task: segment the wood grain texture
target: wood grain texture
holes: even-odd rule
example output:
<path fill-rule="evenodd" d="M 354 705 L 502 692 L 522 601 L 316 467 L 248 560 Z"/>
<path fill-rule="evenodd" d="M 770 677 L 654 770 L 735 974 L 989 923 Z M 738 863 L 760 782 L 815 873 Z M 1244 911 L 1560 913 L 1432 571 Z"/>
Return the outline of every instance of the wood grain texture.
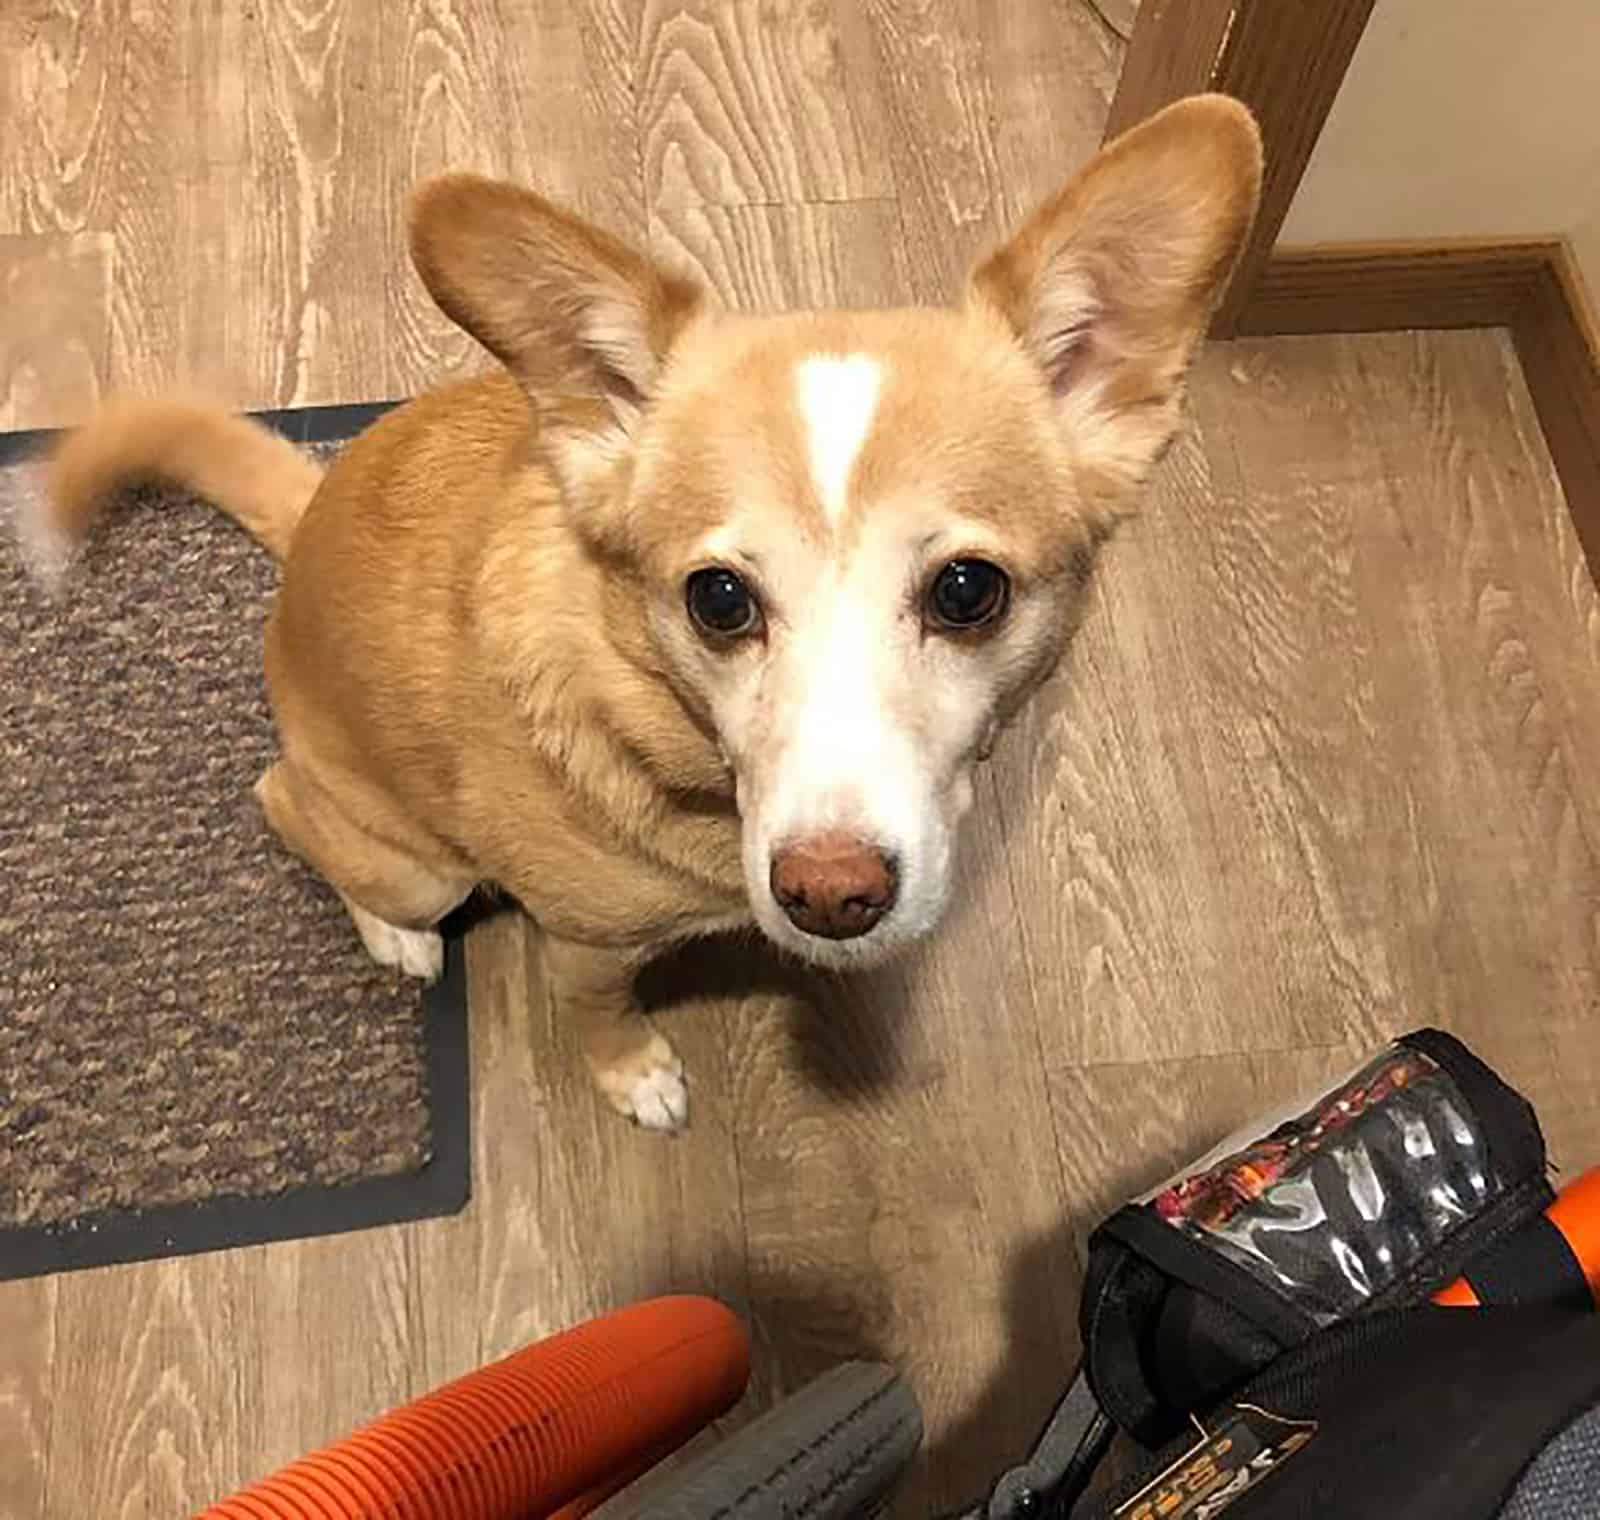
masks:
<path fill-rule="evenodd" d="M 407 1227 L 392 1226 L 352 1235 L 282 1243 L 225 1254 L 219 1259 L 227 1275 L 232 1333 L 244 1344 L 273 1347 L 271 1358 L 250 1357 L 228 1371 L 227 1394 L 246 1447 L 234 1488 L 345 1433 L 386 1409 L 428 1391 L 412 1322 L 414 1279 Z M 211 1493 L 192 1496 L 198 1504 L 230 1491 L 230 1483 L 213 1483 Z M 227 1362 L 226 1345 L 211 1352 L 213 1362 Z"/>
<path fill-rule="evenodd" d="M 691 1072 L 694 1125 L 677 1143 L 615 1123 L 594 1098 L 575 1029 L 554 1019 L 540 966 L 539 935 L 514 917 L 494 928 L 510 946 L 496 957 L 499 993 L 474 1023 L 474 1070 L 484 1150 L 478 1172 L 479 1320 L 483 1354 L 491 1358 L 573 1321 L 655 1294 L 704 1286 L 740 1302 L 744 1299 L 744 1251 L 739 1219 L 740 1188 L 729 1124 L 725 1008 L 717 999 L 682 995 L 662 1021 Z"/>
<path fill-rule="evenodd" d="M 1582 569 L 1564 504 L 1505 334 L 1483 331 L 1234 346 L 1223 387 L 1214 354 L 1197 395 L 1209 453 L 1229 439 L 1244 520 L 1258 516 L 1265 481 L 1304 477 L 1308 447 L 1321 476 L 1281 502 L 1325 517 L 1314 491 L 1343 497 L 1351 526 L 1321 567 L 1306 565 L 1298 611 L 1275 627 L 1302 630 L 1293 682 L 1274 679 L 1279 659 L 1252 658 L 1257 680 L 1278 686 L 1269 699 L 1284 746 L 1273 766 L 1298 787 L 1297 831 L 1331 943 L 1345 967 L 1347 1029 L 1364 1039 L 1427 1021 L 1454 1027 L 1533 1094 L 1562 1087 L 1550 1046 L 1594 1035 L 1594 914 L 1600 883 L 1592 848 L 1595 661 L 1590 636 L 1595 590 Z M 1600 1123 L 1553 1119 L 1551 1136 L 1568 1157 L 1600 1151 Z M 1330 621 L 1342 601 L 1355 639 Z"/>
<path fill-rule="evenodd" d="M 914 299 L 941 304 L 956 296 L 974 259 L 1000 232 L 992 123 L 998 114 L 992 98 L 993 82 L 985 67 L 978 0 L 868 0 L 875 54 L 883 94 L 893 183 Z"/>
<path fill-rule="evenodd" d="M 1458 976 L 1471 955 L 1461 931 L 1442 961 L 1456 977 L 1451 988 L 1460 1028 L 1530 1091 L 1552 1090 L 1545 1119 L 1554 1152 L 1566 1165 L 1584 1164 L 1600 1146 L 1595 1105 L 1571 1102 L 1583 1089 L 1564 1080 L 1565 1064 L 1593 1044 L 1597 962 L 1594 910 L 1597 902 L 1595 716 L 1594 590 L 1507 336 L 1499 334 L 1439 338 L 1432 364 L 1419 372 L 1439 432 L 1426 457 L 1452 472 L 1455 529 L 1441 566 L 1451 590 L 1440 601 L 1472 629 L 1440 650 L 1438 667 L 1454 692 L 1458 712 L 1475 711 L 1473 725 L 1459 730 L 1460 786 L 1430 798 L 1436 833 L 1451 829 L 1497 865 L 1501 892 L 1456 890 L 1476 921 L 1467 930 L 1483 962 L 1479 975 Z M 1539 1009 L 1535 1035 L 1502 1010 Z M 1385 464 L 1406 446 L 1393 426 L 1384 431 Z M 1479 424 L 1493 396 L 1503 397 L 1496 431 Z"/>
<path fill-rule="evenodd" d="M 411 188 L 430 175 L 459 169 L 512 178 L 601 221 L 621 235 L 640 239 L 646 230 L 642 172 L 635 131 L 634 62 L 638 21 L 631 7 L 598 0 L 574 6 L 563 0 L 520 0 L 509 8 L 484 0 L 407 0 L 403 22 L 382 27 L 382 74 L 392 94 L 372 103 L 368 132 L 382 171 L 381 244 L 368 252 L 387 289 L 389 346 L 383 395 L 401 397 L 441 378 L 481 370 L 485 357 L 475 343 L 439 313 L 410 267 L 406 250 L 405 207 Z"/>
<path fill-rule="evenodd" d="M 63 82 L 74 81 L 77 68 L 95 80 L 96 130 L 107 150 L 95 155 L 78 191 L 83 211 L 115 236 L 117 271 L 111 299 L 111 385 L 134 373 L 147 386 L 169 385 L 189 378 L 184 330 L 185 302 L 181 286 L 172 279 L 174 257 L 182 255 L 190 228 L 185 201 L 168 188 L 183 178 L 199 158 L 195 118 L 186 111 L 192 74 L 186 34 L 175 30 L 149 6 L 96 3 L 93 14 L 80 16 L 82 56 L 63 72 Z M 68 211 L 62 200 L 51 198 L 48 212 L 61 225 Z"/>
<path fill-rule="evenodd" d="M 1117 39 L 1125 43 L 1130 38 L 1141 7 L 1141 0 L 1082 0 L 1084 8 L 1092 12 Z"/>
<path fill-rule="evenodd" d="M 1001 228 L 1017 225 L 1038 203 L 1056 191 L 1092 153 L 1103 132 L 1106 115 L 1118 83 L 1125 47 L 1088 5 L 1029 4 L 983 5 L 976 16 L 988 78 L 1004 82 L 1002 94 L 993 102 L 989 129 L 993 144 L 996 194 Z"/>
<path fill-rule="evenodd" d="M 242 385 L 282 406 L 343 394 L 349 373 L 373 373 L 383 362 L 386 333 L 371 320 L 370 294 L 352 248 L 379 221 L 387 200 L 384 183 L 363 164 L 358 144 L 380 132 L 385 106 L 377 13 L 339 0 L 285 0 L 253 9 L 219 8 L 217 41 L 208 47 L 203 30 L 189 36 L 193 69 L 207 84 L 202 120 L 237 121 L 216 143 L 197 141 L 205 193 L 183 209 L 188 240 L 201 241 L 206 227 L 224 229 L 223 257 L 231 274 L 208 285 L 221 301 L 190 300 L 182 306 L 187 373 L 208 386 L 206 335 L 222 332 L 223 384 Z M 219 193 L 224 202 L 218 213 L 201 209 Z M 245 274 L 254 269 L 269 273 L 265 286 Z M 270 345 L 244 334 L 271 333 Z"/>
<path fill-rule="evenodd" d="M 50 1513 L 51 1443 L 54 1414 L 56 1303 L 59 1284 L 50 1278 L 0 1284 L 0 1341 L 8 1350 L 0 1365 L 0 1448 L 8 1457 L 0 1467 L 0 1515 L 23 1517 Z"/>
<path fill-rule="evenodd" d="M 702 280 L 730 310 L 773 312 L 808 305 L 871 306 L 903 297 L 911 281 L 899 239 L 898 207 L 892 199 L 782 207 L 671 207 L 658 210 L 652 221 L 652 249 L 665 262 Z"/>
<path fill-rule="evenodd" d="M 50 1505 L 18 1509 L 19 1515 L 90 1514 L 116 1520 L 188 1514 L 239 1480 L 241 1423 L 247 1417 L 236 1380 L 240 1367 L 229 1351 L 236 1330 L 228 1284 L 234 1265 L 227 1257 L 215 1256 L 143 1267 L 106 1269 L 64 1277 L 57 1286 L 51 1351 L 56 1404 L 50 1420 L 45 1483 Z M 274 1363 L 253 1358 L 250 1371 L 261 1371 Z"/>
<path fill-rule="evenodd" d="M 1096 598 L 1064 670 L 998 756 L 992 806 L 1020 814 L 1011 826 L 1021 934 L 1042 1008 L 1041 1046 L 1048 1065 L 1076 1066 L 1221 1054 L 1237 1049 L 1241 1010 L 1249 1009 L 1257 1049 L 1284 1050 L 1343 1039 L 1343 1014 L 1352 999 L 1370 1002 L 1364 957 L 1347 966 L 1303 858 L 1317 795 L 1301 796 L 1302 779 L 1278 775 L 1273 759 L 1287 749 L 1292 764 L 1316 732 L 1282 734 L 1273 696 L 1310 671 L 1296 669 L 1353 630 L 1351 611 L 1306 595 L 1349 527 L 1344 474 L 1321 491 L 1322 521 L 1305 510 L 1306 488 L 1279 481 L 1266 500 L 1241 500 L 1225 476 L 1230 461 L 1190 435 L 1171 453 L 1142 518 L 1107 555 Z M 1316 723 L 1340 734 L 1351 717 L 1335 699 L 1311 705 Z M 1266 692 L 1254 662 L 1271 661 Z"/>
<path fill-rule="evenodd" d="M 0 167 L 0 231 L 16 234 L 82 231 L 110 220 L 104 171 L 109 163 L 119 170 L 127 149 L 117 138 L 114 61 L 120 36 L 120 18 L 112 5 L 101 0 L 53 0 L 46 4 L 8 6 L 0 17 L 0 102 L 6 113 L 8 150 Z"/>
<path fill-rule="evenodd" d="M 869 1351 L 905 1364 L 927 1409 L 931 1441 L 895 1512 L 920 1517 L 969 1499 L 1032 1438 L 1074 1356 L 1081 1235 L 1101 1212 L 1268 1104 L 1338 1070 L 1388 1032 L 1433 1020 L 1461 1030 L 1535 1098 L 1558 1156 L 1575 1164 L 1600 1156 L 1597 954 L 1600 614 L 1575 532 L 1505 334 L 1461 333 L 1234 343 L 1204 354 L 1194 378 L 1193 426 L 1161 470 L 1144 517 L 1114 544 L 1068 665 L 983 774 L 960 908 L 926 955 L 862 982 L 807 981 L 741 946 L 707 945 L 646 980 L 693 1080 L 694 1128 L 675 1143 L 631 1132 L 593 1101 L 572 1036 L 549 1016 L 537 934 L 512 916 L 481 926 L 470 945 L 475 1200 L 463 1215 L 355 1235 L 0 1287 L 0 1515 L 178 1515 L 411 1395 L 566 1323 L 654 1291 L 712 1291 L 750 1316 L 757 1376 L 732 1426 L 839 1357 Z M 237 403 L 391 396 L 482 361 L 428 306 L 403 257 L 403 195 L 416 176 L 448 166 L 516 174 L 695 270 L 737 308 L 951 298 L 977 250 L 1097 142 L 1118 58 L 1109 34 L 1077 0 L 818 0 L 806 6 L 643 0 L 286 0 L 175 17 L 143 0 L 27 0 L 0 13 L 0 271 L 23 270 L 22 320 L 0 326 L 0 406 L 11 426 L 63 420 L 106 386 L 204 374 Z"/>
<path fill-rule="evenodd" d="M 747 4 L 732 0 L 653 1 L 644 5 L 639 73 L 640 134 L 650 206 L 771 204 L 877 198 L 889 193 L 890 179 L 883 151 L 885 134 L 866 29 L 858 6 Z"/>
<path fill-rule="evenodd" d="M 1106 119 L 1104 133 L 1108 141 L 1183 96 L 1221 88 L 1218 72 L 1225 46 L 1240 6 L 1240 0 L 1143 0 L 1135 18 L 1118 87 Z"/>
<path fill-rule="evenodd" d="M 1238 316 L 1240 334 L 1273 335 L 1501 326 L 1510 328 L 1537 416 L 1591 567 L 1600 565 L 1600 344 L 1593 305 L 1566 241 L 1555 237 L 1418 243 L 1341 244 L 1275 249 Z"/>
<path fill-rule="evenodd" d="M 0 428 L 11 429 L 31 425 L 52 425 L 82 416 L 95 404 L 110 366 L 109 310 L 115 275 L 115 241 L 108 233 L 0 234 L 0 309 L 6 316 L 0 327 Z"/>

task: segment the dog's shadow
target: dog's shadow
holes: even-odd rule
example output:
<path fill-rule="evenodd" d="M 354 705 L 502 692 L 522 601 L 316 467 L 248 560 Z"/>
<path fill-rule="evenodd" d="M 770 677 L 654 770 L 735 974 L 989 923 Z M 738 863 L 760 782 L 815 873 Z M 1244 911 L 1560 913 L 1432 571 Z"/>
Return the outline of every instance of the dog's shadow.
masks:
<path fill-rule="evenodd" d="M 1078 1222 L 1066 1218 L 1044 1235 L 1022 1246 L 1009 1265 L 1005 1293 L 1005 1348 L 988 1383 L 973 1405 L 930 1443 L 927 1452 L 929 1487 L 946 1511 L 985 1500 L 1002 1474 L 1024 1461 L 1072 1377 L 1077 1357 L 1076 1314 L 1082 1279 L 1078 1250 Z"/>
<path fill-rule="evenodd" d="M 948 1426 L 931 1434 L 918 1461 L 903 1479 L 897 1513 L 949 1515 L 985 1498 L 1003 1473 L 1024 1461 L 1074 1374 L 1079 1353 L 1078 1316 L 1083 1277 L 1082 1243 L 1093 1218 L 1073 1213 L 1019 1249 L 1008 1265 L 1004 1302 L 1004 1348 L 989 1381 L 974 1403 Z M 799 1067 L 810 1082 L 832 1097 L 865 1101 L 901 1079 L 900 1032 L 910 1004 L 907 979 L 893 970 L 835 979 L 795 965 L 751 938 L 733 937 L 685 947 L 649 969 L 641 980 L 641 998 L 653 1009 L 696 998 L 783 997 L 788 1005 L 788 1027 Z M 866 1273 L 842 1282 L 803 1276 L 769 1278 L 751 1283 L 757 1366 L 764 1369 L 755 1407 L 798 1389 L 839 1362 L 853 1358 L 898 1360 L 879 1334 L 895 1324 L 892 1284 Z M 1091 1487 L 1097 1493 L 1129 1470 L 1129 1457 L 1117 1449 Z"/>
<path fill-rule="evenodd" d="M 903 975 L 892 970 L 835 975 L 805 966 L 784 955 L 753 931 L 691 939 L 647 963 L 639 975 L 635 992 L 646 1013 L 662 1013 L 684 1004 L 778 997 L 783 1000 L 788 1031 L 799 1070 L 826 1098 L 862 1101 L 891 1088 L 900 1073 L 899 1036 L 910 1006 Z M 465 936 L 486 920 L 522 909 L 505 894 L 479 890 L 439 926 L 447 938 Z"/>
<path fill-rule="evenodd" d="M 733 1001 L 777 997 L 783 1000 L 788 1034 L 798 1070 L 826 1098 L 859 1102 L 888 1090 L 901 1074 L 900 1035 L 909 1006 L 903 975 L 892 971 L 832 975 L 796 963 L 752 933 L 719 935 L 689 942 L 649 964 L 640 975 L 637 991 L 643 1007 L 653 1012 L 696 1000 Z"/>
<path fill-rule="evenodd" d="M 806 1270 L 752 1270 L 742 1256 L 719 1258 L 711 1275 L 719 1285 L 717 1296 L 739 1315 L 749 1331 L 751 1378 L 743 1398 L 733 1410 L 717 1419 L 680 1451 L 665 1458 L 627 1489 L 614 1506 L 601 1509 L 600 1516 L 649 1516 L 665 1494 L 681 1506 L 684 1495 L 672 1493 L 684 1466 L 738 1435 L 741 1429 L 840 1364 L 854 1360 L 889 1361 L 876 1335 L 884 1316 L 883 1293 L 867 1283 L 842 1284 Z M 704 1291 L 704 1286 L 665 1278 L 653 1288 L 656 1292 Z M 774 1437 L 767 1435 L 764 1449 L 774 1451 Z M 806 1454 L 798 1446 L 791 1454 L 798 1459 Z"/>
<path fill-rule="evenodd" d="M 1182 1139 L 1173 1155 L 1126 1156 L 1094 1191 L 1098 1197 L 1073 1204 L 1050 1229 L 1019 1246 L 1008 1263 L 1004 1304 L 1005 1349 L 989 1382 L 972 1406 L 929 1446 L 928 1459 L 934 1492 L 965 1504 L 987 1496 L 1002 1475 L 1025 1462 L 1079 1368 L 1083 1352 L 1081 1330 L 1088 1241 L 1093 1230 L 1125 1200 L 1140 1196 L 1172 1170 L 1185 1154 L 1195 1154 L 1215 1137 L 1201 1133 Z M 1087 1485 L 1084 1500 L 1105 1497 L 1148 1465 L 1150 1454 L 1119 1433 Z"/>
<path fill-rule="evenodd" d="M 952 1516 L 986 1500 L 1000 1476 L 1025 1460 L 1073 1376 L 1078 1354 L 1076 1323 L 1082 1276 L 1078 1249 L 1084 1221 L 1068 1219 L 1021 1248 L 1010 1266 L 1005 1297 L 1006 1347 L 990 1380 L 974 1404 L 953 1423 L 927 1437 L 922 1451 L 898 1484 L 896 1514 Z M 869 1272 L 842 1282 L 802 1271 L 757 1271 L 748 1278 L 748 1296 L 728 1295 L 751 1327 L 755 1378 L 734 1427 L 808 1385 L 814 1379 L 849 1360 L 898 1361 L 882 1336 L 894 1322 L 891 1284 Z M 1118 1445 L 1097 1474 L 1090 1492 L 1101 1493 L 1130 1470 L 1134 1454 Z M 730 1263 L 726 1280 L 735 1279 L 736 1270 Z"/>

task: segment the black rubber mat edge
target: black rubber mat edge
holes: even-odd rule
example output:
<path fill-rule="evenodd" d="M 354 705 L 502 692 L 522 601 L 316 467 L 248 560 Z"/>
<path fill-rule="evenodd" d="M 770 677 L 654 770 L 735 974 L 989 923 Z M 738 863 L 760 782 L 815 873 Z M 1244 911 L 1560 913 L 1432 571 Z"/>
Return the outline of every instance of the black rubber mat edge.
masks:
<path fill-rule="evenodd" d="M 354 436 L 384 413 L 401 403 L 395 400 L 253 411 L 247 414 L 297 443 L 308 444 L 344 441 Z M 65 429 L 45 428 L 0 433 L 0 468 L 37 457 Z"/>

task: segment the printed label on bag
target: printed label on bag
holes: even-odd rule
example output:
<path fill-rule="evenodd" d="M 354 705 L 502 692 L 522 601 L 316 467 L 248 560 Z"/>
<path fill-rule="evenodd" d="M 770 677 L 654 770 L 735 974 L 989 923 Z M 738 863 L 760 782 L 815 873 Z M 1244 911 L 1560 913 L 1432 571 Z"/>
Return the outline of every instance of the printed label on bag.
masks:
<path fill-rule="evenodd" d="M 1117 1520 L 1213 1520 L 1310 1442 L 1317 1428 L 1316 1422 L 1288 1420 L 1251 1405 L 1237 1405 L 1223 1419 L 1214 1432 L 1205 1434 L 1198 1444 L 1116 1511 Z"/>

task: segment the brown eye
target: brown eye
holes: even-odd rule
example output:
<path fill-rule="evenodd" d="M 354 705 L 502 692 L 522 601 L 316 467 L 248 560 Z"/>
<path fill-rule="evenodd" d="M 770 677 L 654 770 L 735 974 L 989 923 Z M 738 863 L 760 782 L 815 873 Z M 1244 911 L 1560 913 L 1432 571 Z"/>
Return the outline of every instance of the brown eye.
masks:
<path fill-rule="evenodd" d="M 723 567 L 712 567 L 693 572 L 686 582 L 686 606 L 693 621 L 705 632 L 724 638 L 736 637 L 751 632 L 759 621 L 759 610 L 753 594 L 737 574 Z"/>
<path fill-rule="evenodd" d="M 1009 596 L 1009 582 L 1004 572 L 990 562 L 979 559 L 957 559 L 945 565 L 931 583 L 927 596 L 928 617 L 936 626 L 952 629 L 970 629 L 990 622 L 1004 611 Z"/>

